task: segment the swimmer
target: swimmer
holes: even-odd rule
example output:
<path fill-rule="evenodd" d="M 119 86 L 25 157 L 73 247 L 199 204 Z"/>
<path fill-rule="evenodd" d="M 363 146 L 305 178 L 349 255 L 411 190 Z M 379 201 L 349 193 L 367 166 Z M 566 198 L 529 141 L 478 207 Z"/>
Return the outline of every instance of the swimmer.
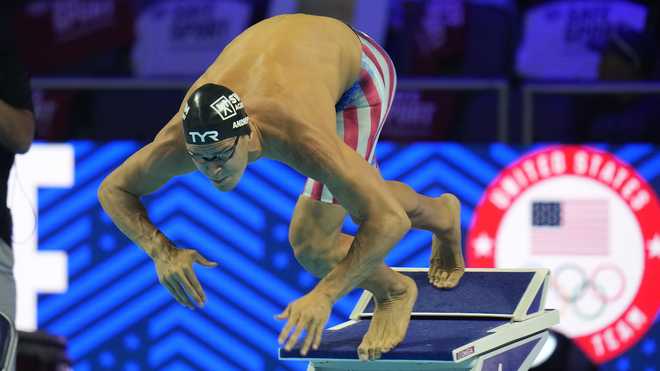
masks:
<path fill-rule="evenodd" d="M 357 351 L 360 360 L 376 359 L 396 346 L 404 339 L 418 288 L 410 278 L 394 271 L 384 264 L 385 256 L 412 226 L 433 232 L 429 277 L 431 283 L 440 288 L 455 287 L 465 270 L 460 244 L 460 204 L 452 194 L 431 198 L 419 194 L 403 183 L 383 180 L 375 164 L 374 154 L 379 134 L 391 106 L 396 86 L 395 67 L 382 48 L 366 35 L 333 18 L 296 14 L 277 16 L 257 23 L 236 37 L 189 89 L 178 111 L 151 142 L 130 157 L 103 181 L 98 193 L 101 204 L 120 230 L 153 258 L 160 281 L 181 304 L 194 309 L 193 299 L 200 307 L 205 301 L 204 292 L 191 266 L 196 262 L 208 267 L 217 266 L 194 250 L 177 248 L 149 219 L 139 197 L 155 191 L 175 176 L 199 170 L 221 191 L 229 191 L 236 187 L 248 164 L 264 157 L 281 161 L 309 178 L 296 204 L 289 232 L 289 239 L 295 256 L 302 266 L 321 280 L 310 292 L 289 304 L 276 318 L 286 321 L 278 339 L 285 349 L 291 349 L 306 331 L 301 351 L 304 356 L 310 348 L 317 349 L 333 303 L 358 286 L 373 293 L 376 304 L 373 320 Z M 340 230 L 347 213 L 360 226 L 357 234 L 351 237 Z"/>

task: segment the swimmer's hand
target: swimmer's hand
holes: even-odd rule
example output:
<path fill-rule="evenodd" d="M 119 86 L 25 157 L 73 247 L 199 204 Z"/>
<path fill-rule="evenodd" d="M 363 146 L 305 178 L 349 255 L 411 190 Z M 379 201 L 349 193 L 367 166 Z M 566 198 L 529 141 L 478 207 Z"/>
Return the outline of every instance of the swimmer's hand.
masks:
<path fill-rule="evenodd" d="M 303 330 L 306 330 L 306 336 L 301 351 L 301 355 L 305 356 L 311 346 L 314 350 L 318 349 L 321 342 L 321 337 L 331 311 L 332 304 L 329 298 L 325 295 L 311 291 L 310 293 L 290 303 L 283 312 L 276 316 L 275 318 L 280 320 L 289 319 L 281 332 L 278 339 L 280 346 L 286 341 L 288 336 L 288 341 L 285 346 L 285 350 L 290 351 L 297 341 Z M 295 331 L 289 338 L 289 335 L 295 326 Z"/>
<path fill-rule="evenodd" d="M 209 261 L 198 252 L 191 249 L 186 249 L 170 248 L 153 258 L 160 283 L 169 291 L 180 304 L 187 307 L 192 310 L 195 308 L 190 298 L 194 298 L 200 308 L 206 303 L 206 296 L 198 280 L 192 267 L 192 263 L 198 263 L 206 267 L 216 267 L 218 263 Z"/>

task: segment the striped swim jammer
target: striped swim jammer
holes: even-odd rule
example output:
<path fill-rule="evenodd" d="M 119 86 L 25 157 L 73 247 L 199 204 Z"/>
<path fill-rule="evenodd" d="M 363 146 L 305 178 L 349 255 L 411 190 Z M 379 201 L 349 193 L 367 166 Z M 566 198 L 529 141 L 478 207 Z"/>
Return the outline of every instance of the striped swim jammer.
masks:
<path fill-rule="evenodd" d="M 337 135 L 342 138 L 344 142 L 358 153 L 368 162 L 376 167 L 375 148 L 384 123 L 389 113 L 396 89 L 396 71 L 390 58 L 383 48 L 367 35 L 354 29 L 362 45 L 361 66 L 358 80 L 344 93 L 336 105 L 336 125 Z M 307 178 L 303 194 L 315 200 L 327 203 L 337 203 L 329 189 L 322 183 L 311 178 Z"/>

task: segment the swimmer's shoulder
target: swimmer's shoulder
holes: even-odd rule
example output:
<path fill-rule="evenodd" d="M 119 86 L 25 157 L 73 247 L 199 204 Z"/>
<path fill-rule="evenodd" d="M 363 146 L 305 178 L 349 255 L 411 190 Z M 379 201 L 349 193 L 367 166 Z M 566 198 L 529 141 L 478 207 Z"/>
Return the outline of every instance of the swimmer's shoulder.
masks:
<path fill-rule="evenodd" d="M 185 150 L 185 144 L 183 138 L 182 120 L 178 116 L 178 112 L 156 135 L 153 141 L 161 143 L 159 142 L 167 143 L 173 146 L 181 148 Z"/>
<path fill-rule="evenodd" d="M 263 157 L 281 161 L 295 167 L 299 155 L 307 153 L 312 147 L 310 138 L 322 136 L 322 132 L 315 127 L 312 122 L 303 120 L 300 114 L 295 108 L 288 105 L 282 101 L 265 98 L 256 102 L 252 110 L 246 103 L 246 108 L 252 124 L 255 125 L 262 141 Z"/>
<path fill-rule="evenodd" d="M 174 168 L 187 169 L 191 168 L 192 162 L 187 153 L 185 143 L 183 136 L 182 121 L 178 113 L 160 130 L 150 144 L 151 157 L 156 158 L 167 163 Z"/>

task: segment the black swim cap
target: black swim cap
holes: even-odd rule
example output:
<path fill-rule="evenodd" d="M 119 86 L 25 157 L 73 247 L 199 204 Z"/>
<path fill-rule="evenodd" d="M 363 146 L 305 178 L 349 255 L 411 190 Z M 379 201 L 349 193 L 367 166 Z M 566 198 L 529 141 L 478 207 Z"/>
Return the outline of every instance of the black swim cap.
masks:
<path fill-rule="evenodd" d="M 239 96 L 227 87 L 215 84 L 205 84 L 193 92 L 187 101 L 183 113 L 183 129 L 186 142 L 190 144 L 207 144 L 220 141 L 227 138 L 234 137 L 251 133 L 246 112 Z"/>

